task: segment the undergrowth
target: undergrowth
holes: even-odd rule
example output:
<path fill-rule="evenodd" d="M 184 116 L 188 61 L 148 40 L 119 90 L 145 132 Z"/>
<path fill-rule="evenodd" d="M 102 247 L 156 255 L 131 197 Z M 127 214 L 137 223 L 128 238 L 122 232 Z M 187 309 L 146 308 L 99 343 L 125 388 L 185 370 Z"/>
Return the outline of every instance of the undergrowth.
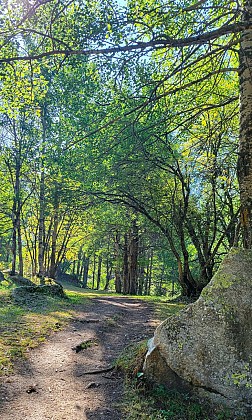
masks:
<path fill-rule="evenodd" d="M 160 419 L 171 420 L 231 420 L 232 418 L 229 411 L 224 411 L 216 407 L 214 408 L 193 399 L 191 396 L 174 391 L 168 390 L 164 386 L 151 384 L 147 382 L 142 371 L 144 358 L 147 350 L 147 342 L 143 341 L 135 345 L 131 345 L 121 354 L 116 363 L 116 367 L 124 372 L 125 377 L 124 396 L 124 401 L 118 406 L 127 420 L 156 420 Z"/>

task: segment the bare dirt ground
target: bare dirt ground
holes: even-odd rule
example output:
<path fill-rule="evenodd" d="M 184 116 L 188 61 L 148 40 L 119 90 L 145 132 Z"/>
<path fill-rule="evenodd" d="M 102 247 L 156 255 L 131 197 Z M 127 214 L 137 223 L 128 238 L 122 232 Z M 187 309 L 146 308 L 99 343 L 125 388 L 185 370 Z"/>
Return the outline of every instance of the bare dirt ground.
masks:
<path fill-rule="evenodd" d="M 116 405 L 123 398 L 123 379 L 120 373 L 110 369 L 114 361 L 125 347 L 130 344 L 152 336 L 153 332 L 159 321 L 155 318 L 152 305 L 142 301 L 134 299 L 109 297 L 100 297 L 92 300 L 92 304 L 80 311 L 77 318 L 72 321 L 67 328 L 54 334 L 46 343 L 31 351 L 28 359 L 17 365 L 16 372 L 7 378 L 3 379 L 0 385 L 0 420 L 80 420 L 85 419 L 108 420 L 119 420 L 124 418 Z"/>

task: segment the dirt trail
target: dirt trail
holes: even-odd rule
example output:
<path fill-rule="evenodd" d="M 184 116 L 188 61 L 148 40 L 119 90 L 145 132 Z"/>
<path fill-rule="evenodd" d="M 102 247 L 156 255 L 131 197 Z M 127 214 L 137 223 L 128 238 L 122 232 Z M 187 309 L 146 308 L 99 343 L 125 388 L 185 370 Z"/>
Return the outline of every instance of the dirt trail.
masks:
<path fill-rule="evenodd" d="M 36 349 L 31 351 L 28 359 L 19 365 L 14 375 L 4 379 L 0 387 L 0 420 L 80 420 L 85 419 L 108 420 L 119 420 L 124 418 L 113 404 L 121 400 L 123 391 L 121 374 L 113 371 L 86 374 L 86 373 L 109 368 L 115 359 L 127 344 L 151 336 L 159 322 L 153 314 L 151 305 L 142 301 L 134 299 L 109 297 L 101 297 L 93 300 L 92 304 L 79 313 L 77 318 L 65 329 L 54 334 L 47 342 Z M 83 349 L 77 346 L 90 339 L 90 347 Z"/>

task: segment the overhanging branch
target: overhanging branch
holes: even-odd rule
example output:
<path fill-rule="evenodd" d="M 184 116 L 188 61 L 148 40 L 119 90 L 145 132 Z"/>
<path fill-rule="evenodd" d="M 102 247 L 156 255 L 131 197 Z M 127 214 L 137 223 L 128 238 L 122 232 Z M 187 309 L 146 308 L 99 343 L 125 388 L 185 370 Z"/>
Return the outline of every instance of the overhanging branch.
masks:
<path fill-rule="evenodd" d="M 81 49 L 76 50 L 66 49 L 55 49 L 36 54 L 1 58 L 0 63 L 9 63 L 19 61 L 38 60 L 47 57 L 61 55 L 67 56 L 82 55 L 86 56 L 109 55 L 113 55 L 123 52 L 129 52 L 141 50 L 143 51 L 155 49 L 178 48 L 194 45 L 202 45 L 226 35 L 238 33 L 250 26 L 246 23 L 238 23 L 236 24 L 224 25 L 224 26 L 215 30 L 195 36 L 184 38 L 176 39 L 163 35 L 161 38 L 152 40 L 147 42 L 139 42 L 132 44 L 105 48 Z"/>

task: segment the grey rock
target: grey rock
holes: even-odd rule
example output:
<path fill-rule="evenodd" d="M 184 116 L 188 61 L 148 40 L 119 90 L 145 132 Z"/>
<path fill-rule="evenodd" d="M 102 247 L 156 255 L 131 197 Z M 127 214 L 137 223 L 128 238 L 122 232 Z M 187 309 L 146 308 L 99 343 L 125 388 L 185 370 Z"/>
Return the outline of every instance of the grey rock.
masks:
<path fill-rule="evenodd" d="M 203 290 L 198 300 L 194 303 L 189 305 L 177 315 L 172 316 L 163 322 L 157 329 L 153 338 L 149 344 L 149 350 L 145 360 L 144 371 L 148 378 L 172 388 L 176 388 L 191 392 L 234 408 L 247 415 L 252 413 L 252 251 L 233 248 L 224 260 L 219 269 L 211 281 Z"/>

